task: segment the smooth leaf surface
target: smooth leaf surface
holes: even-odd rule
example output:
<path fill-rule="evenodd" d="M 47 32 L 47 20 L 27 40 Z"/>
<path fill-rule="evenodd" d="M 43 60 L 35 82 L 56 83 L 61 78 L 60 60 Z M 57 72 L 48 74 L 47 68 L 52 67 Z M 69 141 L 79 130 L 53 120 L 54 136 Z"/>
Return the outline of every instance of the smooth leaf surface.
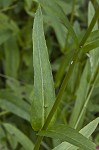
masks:
<path fill-rule="evenodd" d="M 55 0 L 54 1 L 60 6 L 61 6 L 62 10 L 64 11 L 65 15 L 69 15 L 72 10 L 72 2 L 68 3 L 66 3 L 66 2 L 62 0 L 57 0 L 59 1 Z M 77 4 L 75 7 L 75 12 L 78 7 Z M 53 1 L 53 0 L 52 0 L 52 1 Z"/>
<path fill-rule="evenodd" d="M 97 48 L 95 49 L 89 53 L 90 55 L 90 61 L 92 73 L 92 75 L 93 77 L 99 65 L 99 49 Z M 88 9 L 89 7 L 88 12 L 88 26 L 90 24 L 91 20 L 95 13 L 94 7 L 90 1 L 89 4 Z M 97 21 L 94 27 L 93 31 L 98 30 L 98 23 Z M 94 43 L 95 42 L 93 45 L 93 46 L 97 45 L 98 47 L 98 43 L 99 39 L 97 42 L 95 39 Z"/>
<path fill-rule="evenodd" d="M 40 130 L 40 129 L 44 123 L 44 122 L 50 111 L 53 105 L 55 98 L 55 93 L 54 88 L 53 79 L 51 71 L 51 68 L 48 56 L 48 52 L 45 40 L 43 28 L 43 19 L 42 15 L 41 8 L 39 7 L 36 13 L 34 21 L 33 30 L 33 58 L 34 76 L 34 91 L 33 100 L 31 108 L 31 124 L 34 130 Z"/>
<path fill-rule="evenodd" d="M 59 20 L 59 18 L 58 20 L 55 16 L 47 14 L 45 15 L 44 16 L 44 20 L 47 24 L 49 21 L 50 24 L 48 25 L 52 26 L 53 30 L 54 29 L 56 36 L 61 48 L 61 50 L 64 48 L 66 39 L 66 33 L 67 31 L 65 27 Z"/>
<path fill-rule="evenodd" d="M 0 45 L 7 41 L 11 36 L 11 32 L 7 31 L 0 31 Z"/>
<path fill-rule="evenodd" d="M 99 30 L 96 30 L 92 32 L 91 33 L 86 43 L 89 43 L 99 39 Z"/>
<path fill-rule="evenodd" d="M 17 35 L 19 32 L 20 31 L 18 26 L 17 25 L 14 21 L 15 20 L 11 20 L 8 16 L 3 13 L 0 13 L 0 32 L 4 32 L 2 31 L 6 32 L 4 31 L 13 32 L 14 35 Z"/>
<path fill-rule="evenodd" d="M 8 77 L 9 76 L 16 78 L 17 76 L 19 65 L 19 56 L 20 58 L 19 53 L 19 48 L 17 44 L 16 38 L 15 37 L 11 37 L 9 40 L 8 39 L 4 45 L 5 60 L 4 63 L 5 69 L 5 73 Z"/>
<path fill-rule="evenodd" d="M 1 6 L 6 9 L 10 7 L 9 6 L 13 3 L 13 0 L 2 0 L 4 1 L 0 1 L 0 6 Z"/>
<path fill-rule="evenodd" d="M 86 52 L 88 52 L 99 47 L 99 39 L 97 40 L 96 40 L 92 42 L 91 42 L 83 47 L 83 51 Z"/>
<path fill-rule="evenodd" d="M 87 93 L 89 88 L 89 85 L 90 71 L 91 73 L 90 69 L 91 71 L 90 64 L 91 63 L 87 62 L 81 77 L 79 87 L 76 92 L 76 101 L 75 106 L 72 113 L 70 120 L 70 126 L 75 127 L 76 125 L 76 123 L 80 114 L 81 111 L 86 100 Z"/>
<path fill-rule="evenodd" d="M 25 150 L 33 150 L 34 145 L 30 139 L 21 131 L 14 126 L 8 123 L 3 123 L 3 125 L 7 131 L 8 132 L 12 135 L 15 136 L 15 137 L 19 143 L 23 146 Z"/>
<path fill-rule="evenodd" d="M 56 7 L 56 5 L 59 5 L 63 11 L 63 12 L 65 15 L 69 15 L 70 11 L 71 11 L 72 7 L 71 3 L 69 4 L 63 1 L 59 0 L 58 1 L 56 0 L 53 1 L 53 0 L 43 2 L 45 1 L 41 0 L 40 1 L 41 3 L 46 12 L 44 20 L 48 25 L 52 26 L 54 30 L 56 35 L 62 51 L 65 46 L 67 31 L 65 27 L 60 21 L 61 20 L 57 19 L 57 16 L 52 14 L 51 11 L 52 8 L 54 11 L 54 7 Z M 57 11 L 59 10 L 57 7 Z"/>
<path fill-rule="evenodd" d="M 99 118 L 96 118 L 96 119 L 92 121 L 79 131 L 79 133 L 80 133 L 84 136 L 88 138 L 91 136 L 91 135 L 95 130 L 99 123 Z M 66 142 L 62 142 L 62 143 L 53 149 L 54 150 L 76 150 L 79 148 L 71 144 Z"/>
<path fill-rule="evenodd" d="M 71 126 L 77 128 L 80 126 L 81 125 L 78 125 L 83 123 L 84 116 L 87 108 L 88 103 L 90 99 L 90 97 L 94 88 L 93 87 L 91 84 L 91 82 L 95 83 L 95 78 L 97 78 L 96 74 L 99 64 L 99 52 L 98 48 L 95 49 L 89 52 L 89 59 L 87 59 L 86 63 L 85 68 L 82 75 L 81 80 L 79 87 L 77 91 L 77 96 L 75 106 L 73 112 L 71 116 L 70 123 Z M 95 12 L 94 8 L 91 2 L 89 2 L 89 6 L 87 7 L 89 7 L 88 16 L 88 25 L 89 25 Z M 90 47 L 90 44 L 86 46 L 85 47 L 85 51 L 86 49 L 89 50 L 92 48 L 92 49 L 99 44 L 98 43 L 97 41 L 92 42 Z M 98 29 L 98 24 L 96 23 L 93 29 L 93 31 Z M 88 91 L 89 93 L 91 90 L 91 94 L 88 95 Z M 86 108 L 84 108 L 86 103 L 87 102 Z M 84 113 L 83 111 L 82 115 L 81 114 L 82 110 L 84 110 Z M 80 117 L 80 121 L 79 119 L 79 115 L 80 116 L 82 117 Z M 95 44 L 94 42 L 95 42 L 96 42 Z"/>
<path fill-rule="evenodd" d="M 85 150 L 95 150 L 95 144 L 93 143 L 81 134 L 74 129 L 69 127 L 65 125 L 58 125 L 60 126 L 56 126 L 51 129 L 49 129 L 46 131 L 42 131 L 38 134 L 41 135 L 43 135 L 49 137 L 58 139 L 69 142 L 70 143 L 76 146 Z"/>
<path fill-rule="evenodd" d="M 0 108 L 7 110 L 15 114 L 15 115 L 19 115 L 18 116 L 27 120 L 30 121 L 29 110 L 30 112 L 30 105 L 21 99 L 19 99 L 21 98 L 17 96 L 12 93 L 12 91 L 6 90 L 0 90 Z"/>
<path fill-rule="evenodd" d="M 64 12 L 62 8 L 59 4 L 54 1 L 43 0 L 39 0 L 39 1 L 44 9 L 46 10 L 44 11 L 48 10 L 46 11 L 51 15 L 53 15 L 60 19 L 60 20 L 68 30 L 68 31 L 72 37 L 77 47 L 78 47 L 78 39 L 75 32 L 74 32 L 73 28 L 68 20 L 68 19 Z"/>

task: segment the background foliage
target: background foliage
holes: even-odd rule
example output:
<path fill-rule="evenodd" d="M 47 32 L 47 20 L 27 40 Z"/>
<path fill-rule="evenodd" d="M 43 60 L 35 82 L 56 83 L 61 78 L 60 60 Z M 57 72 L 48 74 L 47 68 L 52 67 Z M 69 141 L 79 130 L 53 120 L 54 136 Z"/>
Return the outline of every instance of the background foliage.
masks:
<path fill-rule="evenodd" d="M 37 10 L 37 0 L 0 0 L 0 150 L 32 150 L 34 146 L 36 139 L 36 132 L 32 128 L 30 124 L 30 113 L 31 103 L 33 99 L 33 85 L 34 81 L 33 62 L 32 52 L 33 54 L 32 32 L 33 22 L 36 10 Z M 93 50 L 86 53 L 76 64 L 74 70 L 70 79 L 67 87 L 62 97 L 62 101 L 58 109 L 57 114 L 56 124 L 68 124 L 72 127 L 80 131 L 84 136 L 89 137 L 97 144 L 99 144 L 99 127 L 97 127 L 99 121 L 95 120 L 92 125 L 93 131 L 91 130 L 90 134 L 84 135 L 86 128 L 83 127 L 99 116 L 99 70 L 99 48 L 95 48 L 99 46 L 99 37 L 98 22 L 97 22 L 90 36 L 85 44 L 84 50 L 86 51 Z M 74 53 L 77 43 L 75 40 L 64 26 L 59 20 L 58 18 L 53 15 L 53 10 L 57 11 L 56 3 L 61 7 L 63 11 L 70 21 L 72 28 L 75 32 L 79 42 L 80 42 L 88 27 L 91 21 L 96 9 L 97 5 L 99 1 L 94 1 L 94 0 L 90 2 L 86 0 L 54 0 L 46 1 L 46 4 L 41 0 L 38 1 L 45 7 L 42 8 L 44 23 L 44 31 L 47 45 L 48 49 L 49 59 L 51 64 L 54 81 L 55 90 L 56 96 L 58 92 L 61 84 L 71 62 L 71 59 Z M 61 144 L 62 140 L 58 138 L 58 140 L 53 138 L 53 136 L 48 136 L 52 138 L 45 137 L 43 142 L 41 144 L 44 149 L 51 149 Z M 60 149 L 68 147 L 68 143 L 62 143 L 62 146 Z M 79 118 L 81 111 L 83 111 L 83 115 Z M 93 135 L 90 137 L 91 133 Z M 50 132 L 46 134 L 50 134 Z"/>

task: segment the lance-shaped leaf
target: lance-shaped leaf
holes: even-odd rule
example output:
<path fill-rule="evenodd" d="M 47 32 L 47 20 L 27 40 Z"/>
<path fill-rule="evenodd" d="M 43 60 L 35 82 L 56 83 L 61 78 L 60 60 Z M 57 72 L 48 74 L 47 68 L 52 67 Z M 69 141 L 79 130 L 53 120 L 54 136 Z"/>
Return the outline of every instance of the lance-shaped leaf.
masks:
<path fill-rule="evenodd" d="M 49 112 L 51 109 L 55 99 L 55 93 L 54 88 L 53 79 L 51 71 L 51 68 L 48 56 L 48 52 L 44 35 L 43 26 L 43 19 L 41 10 L 40 5 L 36 13 L 34 21 L 33 30 L 33 58 L 34 76 L 34 91 L 33 100 L 31 108 L 31 124 L 34 130 L 40 130 L 43 125 L 45 120 L 49 113 Z"/>
<path fill-rule="evenodd" d="M 98 47 L 98 40 L 99 39 L 95 40 L 89 44 L 85 45 L 83 50 L 86 52 L 92 48 L 93 50 L 89 52 L 89 59 L 88 59 L 83 72 L 80 83 L 79 87 L 77 91 L 76 97 L 76 101 L 73 112 L 71 116 L 70 123 L 71 126 L 75 128 L 80 128 L 80 127 L 82 124 L 84 120 L 84 116 L 87 108 L 88 103 L 90 99 L 90 97 L 95 85 L 96 80 L 97 76 L 96 77 L 99 64 L 99 52 L 98 48 L 95 47 Z M 91 2 L 89 2 L 88 11 L 88 23 L 89 25 L 91 21 L 93 16 L 94 16 L 95 12 L 94 8 Z M 94 25 L 93 31 L 98 29 L 98 25 L 96 21 L 95 27 Z M 92 83 L 93 81 L 93 87 L 92 85 L 91 81 Z M 96 35 L 94 35 L 93 40 L 95 36 Z M 85 106 L 86 104 L 86 108 L 85 110 Z M 81 111 L 84 110 L 83 112 Z M 91 93 L 90 92 L 91 89 Z M 88 94 L 89 92 L 90 94 Z M 94 49 L 95 48 L 97 49 Z"/>
<path fill-rule="evenodd" d="M 95 49 L 95 46 L 99 47 L 98 46 L 98 42 L 99 40 L 98 39 L 94 41 L 94 43 L 93 41 L 91 45 L 94 49 L 94 50 L 89 53 L 90 55 L 90 62 L 91 66 L 92 76 L 94 76 L 95 72 L 97 69 L 99 65 L 98 62 L 99 64 L 99 49 L 97 48 Z M 93 16 L 94 16 L 95 12 L 95 10 L 93 5 L 90 1 L 88 7 L 88 25 L 89 25 L 91 21 Z M 99 30 L 98 26 L 98 22 L 96 22 L 95 27 L 94 25 L 93 31 L 98 30 Z"/>
<path fill-rule="evenodd" d="M 30 139 L 22 132 L 14 126 L 11 124 L 7 123 L 3 123 L 3 125 L 7 132 L 11 134 L 13 137 L 14 135 L 14 137 L 24 148 L 24 150 L 32 150 L 34 146 L 34 145 Z"/>
<path fill-rule="evenodd" d="M 99 123 L 99 117 L 97 118 L 96 119 L 92 121 L 79 131 L 79 133 L 80 133 L 84 136 L 88 138 L 91 136 L 91 135 L 95 130 Z M 71 144 L 67 142 L 62 142 L 62 143 L 58 145 L 58 146 L 53 149 L 54 150 L 77 150 L 78 148 L 78 147 Z"/>
<path fill-rule="evenodd" d="M 29 110 L 30 112 L 30 105 L 26 102 L 21 99 L 23 98 L 21 98 L 17 95 L 16 95 L 10 90 L 6 90 L 8 89 L 4 90 L 3 89 L 1 90 L 0 91 L 0 108 L 4 109 L 11 112 L 12 113 L 28 121 L 30 121 Z"/>
<path fill-rule="evenodd" d="M 87 44 L 96 40 L 99 39 L 99 31 L 96 27 L 97 30 L 96 30 L 92 32 L 91 33 L 88 39 L 87 40 L 86 44 L 87 42 Z"/>
<path fill-rule="evenodd" d="M 93 41 L 84 46 L 83 49 L 84 52 L 88 52 L 99 47 L 99 39 L 94 41 Z"/>
<path fill-rule="evenodd" d="M 68 20 L 67 16 L 66 15 L 63 10 L 63 8 L 56 2 L 58 1 L 49 0 L 51 1 L 47 0 L 39 0 L 40 4 L 41 4 L 45 11 L 46 12 L 48 13 L 46 14 L 50 14 L 48 15 L 53 16 L 60 20 L 64 26 L 68 29 L 68 31 L 72 37 L 77 47 L 79 46 L 78 39 L 75 32 L 72 27 L 69 21 Z"/>
<path fill-rule="evenodd" d="M 45 131 L 40 131 L 39 135 L 41 135 L 53 138 L 59 139 L 63 141 L 66 141 L 78 147 L 83 149 L 84 150 L 95 150 L 96 148 L 95 149 L 95 144 L 81 134 L 76 130 L 72 128 L 68 127 L 70 126 L 63 125 L 59 125 L 54 127 L 53 127 Z"/>
<path fill-rule="evenodd" d="M 5 42 L 4 46 L 4 50 L 5 58 L 4 63 L 5 69 L 4 67 L 6 75 L 9 76 L 16 78 L 17 76 L 19 65 L 19 60 L 20 56 L 19 51 L 19 47 L 16 39 L 13 35 L 13 37 L 11 37 Z"/>

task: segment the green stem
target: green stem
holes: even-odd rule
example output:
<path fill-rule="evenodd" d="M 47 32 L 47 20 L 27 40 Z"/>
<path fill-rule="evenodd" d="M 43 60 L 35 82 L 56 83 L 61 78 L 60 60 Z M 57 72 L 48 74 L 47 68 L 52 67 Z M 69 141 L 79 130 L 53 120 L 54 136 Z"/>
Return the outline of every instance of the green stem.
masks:
<path fill-rule="evenodd" d="M 99 17 L 99 5 L 92 20 L 89 26 L 89 27 L 86 32 L 80 43 L 81 48 L 83 45 L 84 47 L 84 45 L 90 34 L 96 22 Z"/>
<path fill-rule="evenodd" d="M 97 9 L 93 18 L 89 26 L 89 27 L 86 32 L 79 45 L 79 48 L 76 50 L 72 60 L 72 63 L 71 63 L 68 71 L 63 81 L 58 94 L 55 102 L 45 122 L 42 128 L 42 130 L 46 130 L 48 127 L 52 118 L 54 115 L 61 101 L 61 98 L 63 94 L 65 89 L 66 89 L 68 82 L 69 79 L 73 71 L 75 65 L 79 57 L 79 55 L 82 55 L 82 50 L 81 50 L 90 34 L 99 16 L 99 7 L 98 5 L 98 9 Z M 34 149 L 35 150 L 39 150 L 40 145 L 43 138 L 43 136 L 38 136 Z"/>
<path fill-rule="evenodd" d="M 52 118 L 54 115 L 60 103 L 61 99 L 61 98 L 68 83 L 68 81 L 71 75 L 74 68 L 75 64 L 77 61 L 79 54 L 78 56 L 79 51 L 78 49 L 74 56 L 72 62 L 74 63 L 71 63 L 68 71 L 65 77 L 60 89 L 55 102 L 48 116 L 42 129 L 42 130 L 46 130 L 48 127 Z M 44 137 L 39 136 L 37 140 L 35 145 L 34 150 L 38 150 L 41 142 L 43 138 Z"/>
<path fill-rule="evenodd" d="M 59 86 L 64 73 L 66 66 L 65 68 L 66 64 L 66 57 L 67 57 L 66 55 L 62 62 L 60 66 L 59 71 L 57 73 L 55 78 L 56 80 L 55 86 L 58 87 Z M 72 9 L 70 20 L 71 25 L 73 23 L 74 13 L 75 8 L 76 0 L 73 0 Z M 66 40 L 64 49 L 63 50 L 64 54 L 68 48 L 68 44 L 69 32 L 67 32 Z"/>
<path fill-rule="evenodd" d="M 74 14 L 75 8 L 76 0 L 74 0 L 73 3 L 72 7 L 72 11 L 70 21 L 71 25 L 73 22 Z"/>

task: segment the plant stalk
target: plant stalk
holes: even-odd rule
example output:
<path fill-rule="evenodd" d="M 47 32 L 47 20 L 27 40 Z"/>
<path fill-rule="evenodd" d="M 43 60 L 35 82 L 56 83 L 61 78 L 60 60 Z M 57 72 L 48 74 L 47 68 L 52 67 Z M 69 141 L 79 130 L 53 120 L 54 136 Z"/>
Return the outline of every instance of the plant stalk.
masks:
<path fill-rule="evenodd" d="M 83 54 L 82 49 L 82 48 L 84 45 L 89 36 L 90 35 L 93 28 L 96 22 L 99 17 L 99 5 L 92 20 L 86 32 L 79 45 L 79 48 L 75 51 L 72 61 L 72 63 L 71 63 L 68 71 L 67 74 L 66 74 L 61 86 L 55 102 L 45 122 L 41 130 L 47 130 L 48 127 L 52 118 L 54 115 L 61 101 L 61 98 L 63 94 L 65 89 L 66 89 L 68 82 L 69 79 L 72 73 L 76 63 L 79 57 L 79 56 Z M 39 150 L 40 145 L 43 138 L 43 136 L 38 136 L 34 149 L 35 150 Z"/>
<path fill-rule="evenodd" d="M 55 85 L 57 88 L 60 84 L 63 74 L 65 70 L 65 66 L 66 62 L 65 64 L 66 60 L 64 58 L 63 60 L 58 71 L 56 75 L 56 81 Z M 74 15 L 75 8 L 76 0 L 73 0 L 72 9 L 71 15 L 70 18 L 70 23 L 72 24 L 73 23 Z M 65 42 L 65 46 L 63 50 L 64 55 L 66 52 L 67 49 L 68 51 L 68 42 L 69 36 L 69 32 L 67 32 L 66 41 Z M 65 57 L 66 57 L 66 56 L 65 55 Z"/>

